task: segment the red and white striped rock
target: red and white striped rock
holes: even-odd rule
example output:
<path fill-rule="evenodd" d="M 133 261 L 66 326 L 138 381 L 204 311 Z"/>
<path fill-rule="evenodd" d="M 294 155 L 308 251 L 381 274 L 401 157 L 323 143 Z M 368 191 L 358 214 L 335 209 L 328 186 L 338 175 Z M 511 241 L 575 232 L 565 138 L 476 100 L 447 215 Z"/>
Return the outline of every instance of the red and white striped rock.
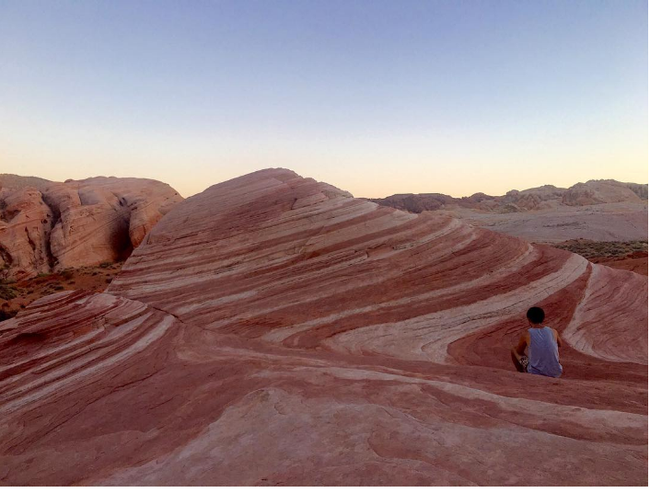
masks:
<path fill-rule="evenodd" d="M 647 277 L 590 264 L 581 257 L 468 226 L 459 220 L 427 213 L 415 215 L 351 198 L 348 194 L 285 170 L 265 170 L 214 186 L 177 206 L 162 219 L 132 256 L 104 295 L 65 292 L 41 300 L 0 327 L 0 484 L 396 484 L 647 484 Z M 567 341 L 560 354 L 566 372 L 560 380 L 514 372 L 508 351 L 525 325 L 525 310 L 534 303 L 546 308 L 549 325 L 559 330 Z"/>

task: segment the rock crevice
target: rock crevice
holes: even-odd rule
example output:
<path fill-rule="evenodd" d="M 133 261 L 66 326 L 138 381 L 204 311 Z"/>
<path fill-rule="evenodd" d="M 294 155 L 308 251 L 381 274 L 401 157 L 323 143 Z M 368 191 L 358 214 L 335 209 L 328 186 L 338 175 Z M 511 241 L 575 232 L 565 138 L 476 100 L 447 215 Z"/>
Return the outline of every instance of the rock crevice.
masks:
<path fill-rule="evenodd" d="M 18 279 L 68 268 L 124 260 L 165 213 L 182 198 L 168 185 L 152 180 L 125 178 L 92 178 L 80 181 L 70 180 L 63 183 L 9 179 L 3 174 L 0 178 L 0 249 L 8 254 L 1 258 L 0 275 L 3 279 Z"/>

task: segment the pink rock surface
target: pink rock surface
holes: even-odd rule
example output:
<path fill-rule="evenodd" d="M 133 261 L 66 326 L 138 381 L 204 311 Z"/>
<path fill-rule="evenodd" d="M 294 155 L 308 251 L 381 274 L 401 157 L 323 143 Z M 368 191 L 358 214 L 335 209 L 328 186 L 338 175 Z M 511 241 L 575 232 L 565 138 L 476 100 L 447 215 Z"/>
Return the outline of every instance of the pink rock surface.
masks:
<path fill-rule="evenodd" d="M 620 203 L 639 204 L 647 203 L 649 185 L 619 182 L 615 180 L 591 180 L 584 183 L 578 183 L 567 189 L 546 185 L 521 191 L 512 190 L 502 196 L 491 196 L 478 192 L 468 197 L 456 198 L 441 193 L 397 194 L 381 199 L 371 199 L 376 203 L 397 208 L 411 212 L 421 212 L 427 210 L 438 210 L 442 208 L 461 208 L 478 210 L 486 212 L 507 213 L 522 211 L 566 209 L 565 207 Z"/>
<path fill-rule="evenodd" d="M 265 170 L 214 186 L 177 206 L 161 220 L 129 259 L 104 295 L 64 292 L 42 299 L 0 326 L 0 484 L 212 484 L 218 485 L 329 484 L 509 485 L 647 484 L 647 277 L 591 264 L 579 256 L 470 226 L 457 219 L 431 214 L 411 214 L 356 199 L 332 187 L 283 170 Z M 560 380 L 514 372 L 508 352 L 525 325 L 524 313 L 534 303 L 546 308 L 549 322 L 567 341 L 560 354 L 566 372 Z"/>
<path fill-rule="evenodd" d="M 0 178 L 0 248 L 1 261 L 0 267 L 3 277 L 20 279 L 44 272 L 125 259 L 166 212 L 182 199 L 172 188 L 163 183 L 152 180 L 129 178 L 110 178 L 100 177 L 77 181 L 69 180 L 64 183 L 58 183 L 3 174 Z"/>
<path fill-rule="evenodd" d="M 524 239 L 533 242 L 560 243 L 568 240 L 583 239 L 594 241 L 629 241 L 648 240 L 648 212 L 647 203 L 620 203 L 602 204 L 541 211 L 516 212 L 508 214 L 479 212 L 468 209 L 459 209 L 441 212 L 461 219 L 477 226 Z"/>
<path fill-rule="evenodd" d="M 412 212 L 435 211 L 461 218 L 478 226 L 531 241 L 552 243 L 581 238 L 596 241 L 622 241 L 647 240 L 648 232 L 647 184 L 624 183 L 613 180 L 591 180 L 585 183 L 579 183 L 567 189 L 547 185 L 522 191 L 513 190 L 501 197 L 494 197 L 479 193 L 459 199 L 437 193 L 425 194 L 400 194 L 380 199 L 373 199 L 376 203 Z"/>
<path fill-rule="evenodd" d="M 52 213 L 48 206 L 44 203 L 41 193 L 36 188 L 13 189 L 0 188 L 0 273 L 4 272 L 8 275 L 17 273 L 47 271 L 51 261 L 49 247 L 49 236 L 51 231 Z"/>

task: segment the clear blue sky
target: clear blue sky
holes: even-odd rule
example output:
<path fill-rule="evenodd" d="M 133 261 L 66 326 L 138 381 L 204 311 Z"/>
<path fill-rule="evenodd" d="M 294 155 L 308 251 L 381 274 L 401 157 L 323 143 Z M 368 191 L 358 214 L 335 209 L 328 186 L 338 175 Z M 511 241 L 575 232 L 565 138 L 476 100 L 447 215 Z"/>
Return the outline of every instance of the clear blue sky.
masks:
<path fill-rule="evenodd" d="M 395 1 L 315 0 L 60 1 L 0 0 L 0 172 L 34 175 L 57 180 L 99 175 L 152 177 L 169 183 L 187 196 L 214 183 L 261 168 L 282 166 L 348 190 L 358 196 L 382 196 L 397 192 L 498 193 L 549 183 L 564 186 L 598 177 L 647 183 L 648 135 L 648 2 L 640 0 Z"/>

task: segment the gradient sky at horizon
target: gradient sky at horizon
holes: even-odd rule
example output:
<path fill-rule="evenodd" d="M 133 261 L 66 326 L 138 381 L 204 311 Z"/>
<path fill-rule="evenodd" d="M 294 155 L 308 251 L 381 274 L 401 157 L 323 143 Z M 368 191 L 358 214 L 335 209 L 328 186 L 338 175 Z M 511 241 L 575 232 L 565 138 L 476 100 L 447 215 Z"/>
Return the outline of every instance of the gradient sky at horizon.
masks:
<path fill-rule="evenodd" d="M 149 177 L 167 182 L 187 197 L 213 184 L 265 167 L 285 167 L 352 192 L 356 196 L 377 197 L 406 192 L 439 192 L 461 197 L 478 191 L 495 194 L 547 184 L 562 186 L 599 178 L 648 183 L 648 12 L 645 0 L 514 0 L 441 0 L 419 1 L 352 0 L 126 1 L 0 0 L 0 172 L 39 176 L 54 180 L 102 175 Z"/>

